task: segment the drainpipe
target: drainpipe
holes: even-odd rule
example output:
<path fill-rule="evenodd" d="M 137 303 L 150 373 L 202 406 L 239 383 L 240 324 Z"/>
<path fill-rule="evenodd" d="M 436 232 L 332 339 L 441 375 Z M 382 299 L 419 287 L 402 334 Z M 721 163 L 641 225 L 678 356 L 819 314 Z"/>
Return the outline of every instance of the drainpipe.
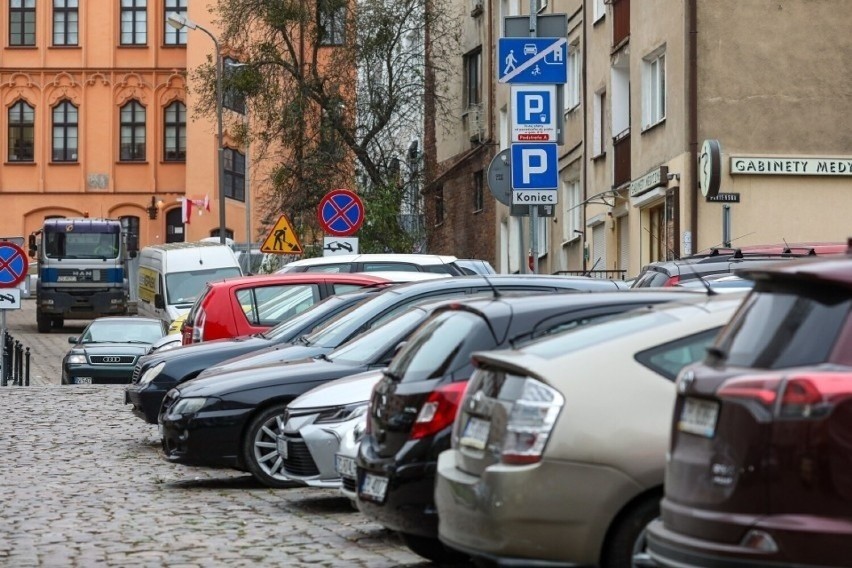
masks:
<path fill-rule="evenodd" d="M 698 79 L 697 56 L 697 0 L 686 0 L 687 39 L 687 61 L 688 105 L 687 112 L 688 116 L 687 137 L 689 148 L 689 152 L 687 168 L 689 183 L 687 190 L 690 195 L 690 228 L 692 232 L 692 253 L 700 250 L 697 239 L 698 231 L 698 207 L 697 172 L 698 139 Z"/>

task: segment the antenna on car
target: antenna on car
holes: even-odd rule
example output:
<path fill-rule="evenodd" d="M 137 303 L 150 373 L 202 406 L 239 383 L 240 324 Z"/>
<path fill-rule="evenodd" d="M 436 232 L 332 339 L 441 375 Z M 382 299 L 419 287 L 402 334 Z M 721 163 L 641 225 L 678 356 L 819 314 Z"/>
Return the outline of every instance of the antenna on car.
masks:
<path fill-rule="evenodd" d="M 501 297 L 501 295 L 496 287 L 490 280 L 486 274 L 481 275 L 491 289 L 493 293 L 493 298 L 497 298 Z"/>
<path fill-rule="evenodd" d="M 665 247 L 668 254 L 672 256 L 674 260 L 680 260 L 680 258 L 668 245 L 668 243 L 663 243 Z M 652 233 L 647 227 L 642 227 L 652 238 L 656 239 L 658 243 L 661 242 L 660 238 Z"/>
<path fill-rule="evenodd" d="M 708 296 L 718 295 L 718 292 L 714 291 L 710 285 L 707 282 L 695 268 L 690 264 L 685 264 L 684 266 L 688 267 L 691 272 L 697 277 L 705 289 Z"/>
<path fill-rule="evenodd" d="M 783 253 L 791 253 L 792 251 L 791 247 L 789 245 L 784 237 L 782 237 L 782 241 L 784 242 L 785 247 L 783 251 Z"/>

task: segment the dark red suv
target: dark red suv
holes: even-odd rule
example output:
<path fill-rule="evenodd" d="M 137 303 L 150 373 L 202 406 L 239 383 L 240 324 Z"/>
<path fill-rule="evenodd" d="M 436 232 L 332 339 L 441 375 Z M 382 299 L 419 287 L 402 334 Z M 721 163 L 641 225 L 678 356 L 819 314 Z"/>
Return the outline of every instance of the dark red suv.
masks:
<path fill-rule="evenodd" d="M 648 550 L 654 561 L 664 567 L 757 566 L 836 567 L 852 565 L 852 253 L 841 256 L 805 259 L 744 272 L 755 281 L 755 288 L 710 349 L 704 362 L 684 370 L 679 378 L 660 519 L 648 528 Z"/>
<path fill-rule="evenodd" d="M 304 273 L 236 277 L 208 283 L 193 305 L 181 329 L 183 345 L 216 339 L 230 338 L 262 332 L 305 310 L 326 297 L 368 286 L 382 286 L 392 284 L 386 278 L 364 274 Z"/>

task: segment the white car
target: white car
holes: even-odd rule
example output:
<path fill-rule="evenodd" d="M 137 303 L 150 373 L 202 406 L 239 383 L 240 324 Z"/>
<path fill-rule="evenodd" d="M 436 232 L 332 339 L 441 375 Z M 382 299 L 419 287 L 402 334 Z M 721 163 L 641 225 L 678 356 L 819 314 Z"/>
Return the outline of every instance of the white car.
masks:
<path fill-rule="evenodd" d="M 457 258 L 453 256 L 447 256 L 424 254 L 353 254 L 311 258 L 294 261 L 284 266 L 278 273 L 295 272 L 385 272 L 390 271 L 427 272 L 454 275 L 471 274 L 456 264 Z"/>

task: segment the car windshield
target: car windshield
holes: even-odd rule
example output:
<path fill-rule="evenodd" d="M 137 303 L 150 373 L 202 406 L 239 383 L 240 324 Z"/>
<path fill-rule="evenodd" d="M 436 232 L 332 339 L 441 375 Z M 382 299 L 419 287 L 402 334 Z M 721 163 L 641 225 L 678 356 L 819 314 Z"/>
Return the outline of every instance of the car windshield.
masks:
<path fill-rule="evenodd" d="M 123 319 L 114 321 L 106 320 L 96 320 L 87 327 L 80 338 L 80 343 L 126 342 L 151 344 L 163 337 L 164 333 L 160 322 L 143 320 L 135 321 Z"/>
<path fill-rule="evenodd" d="M 523 351 L 547 359 L 551 359 L 620 337 L 643 331 L 675 321 L 674 317 L 664 313 L 645 309 L 640 309 L 611 317 L 597 323 L 571 328 L 561 333 L 532 342 L 523 347 Z"/>
<path fill-rule="evenodd" d="M 179 304 L 190 304 L 194 302 L 197 296 L 204 288 L 207 282 L 241 275 L 238 267 L 223 267 L 214 269 L 186 271 L 166 274 L 167 303 L 172 305 Z"/>
<path fill-rule="evenodd" d="M 345 315 L 367 300 L 370 296 L 357 300 L 344 296 L 332 296 L 291 318 L 272 328 L 262 335 L 270 339 L 281 340 L 289 336 L 294 336 L 301 330 L 310 325 L 314 327 L 331 319 L 333 314 L 335 318 Z M 336 312 L 347 304 L 352 304 L 338 313 Z"/>
<path fill-rule="evenodd" d="M 427 314 L 422 308 L 413 308 L 393 318 L 383 325 L 361 335 L 337 349 L 328 355 L 329 360 L 360 365 L 378 363 L 377 358 L 400 342 L 418 325 L 426 318 Z"/>

